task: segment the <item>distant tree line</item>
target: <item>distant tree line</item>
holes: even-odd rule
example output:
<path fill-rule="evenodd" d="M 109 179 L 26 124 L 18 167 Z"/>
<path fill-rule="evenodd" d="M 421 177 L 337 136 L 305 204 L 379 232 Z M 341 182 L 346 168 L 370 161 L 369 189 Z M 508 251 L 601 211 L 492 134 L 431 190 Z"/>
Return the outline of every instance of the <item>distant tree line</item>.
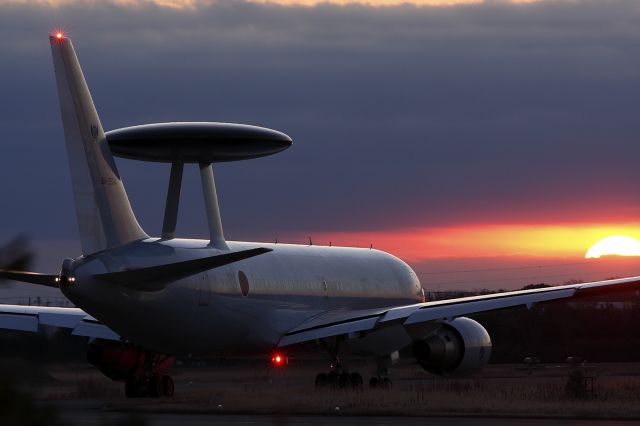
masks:
<path fill-rule="evenodd" d="M 469 316 L 482 324 L 490 334 L 494 346 L 491 359 L 491 363 L 507 363 L 522 362 L 525 357 L 538 357 L 543 362 L 564 362 L 568 356 L 577 356 L 592 362 L 640 362 L 640 298 L 636 291 L 632 290 L 582 299 L 552 302 L 535 306 L 530 310 L 523 307 L 487 312 Z M 428 292 L 428 300 L 439 300 L 483 295 L 508 291 L 483 289 L 473 291 L 450 291 Z M 545 283 L 527 284 L 521 289 L 526 290 L 551 287 Z M 584 282 L 579 279 L 572 279 L 562 284 L 578 284 Z"/>
<path fill-rule="evenodd" d="M 536 356 L 544 362 L 562 362 L 569 356 L 577 356 L 592 362 L 640 362 L 640 298 L 632 291 L 601 299 L 597 298 L 574 301 L 556 301 L 534 306 L 531 310 L 524 307 L 482 313 L 469 316 L 479 322 L 488 330 L 494 345 L 491 362 L 496 363 L 521 362 L 526 356 Z"/>

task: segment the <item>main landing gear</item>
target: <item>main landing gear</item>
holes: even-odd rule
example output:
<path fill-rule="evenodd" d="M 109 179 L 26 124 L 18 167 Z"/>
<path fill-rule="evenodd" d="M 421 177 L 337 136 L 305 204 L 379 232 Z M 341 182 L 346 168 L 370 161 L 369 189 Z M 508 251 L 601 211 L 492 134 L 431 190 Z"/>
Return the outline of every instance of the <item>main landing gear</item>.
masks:
<path fill-rule="evenodd" d="M 315 383 L 315 389 L 342 389 L 363 390 L 363 378 L 358 372 L 349 373 L 345 370 L 339 369 L 335 369 L 327 373 L 321 373 L 316 376 Z"/>
<path fill-rule="evenodd" d="M 175 389 L 173 379 L 168 375 L 163 373 L 168 372 L 167 363 L 173 364 L 173 358 L 171 357 L 159 354 L 150 354 L 150 356 L 145 357 L 143 365 L 133 374 L 127 378 L 125 386 L 125 396 L 129 398 L 146 397 L 172 397 Z"/>
<path fill-rule="evenodd" d="M 317 390 L 324 389 L 349 389 L 362 391 L 364 387 L 362 375 L 356 372 L 351 373 L 343 367 L 337 358 L 331 364 L 331 370 L 327 373 L 319 373 L 315 379 L 315 387 Z M 369 383 L 369 388 L 374 389 L 388 390 L 392 388 L 392 382 L 389 376 L 387 366 L 388 360 L 384 357 L 377 359 L 377 366 L 376 375 L 370 378 Z"/>
<path fill-rule="evenodd" d="M 392 382 L 389 377 L 387 365 L 388 363 L 388 357 L 380 357 L 376 359 L 377 367 L 376 376 L 372 377 L 369 382 L 369 387 L 373 389 L 375 388 L 380 389 L 392 389 Z"/>
<path fill-rule="evenodd" d="M 362 375 L 356 372 L 350 373 L 339 364 L 332 364 L 332 368 L 330 372 L 326 373 L 319 373 L 315 379 L 315 389 L 349 389 L 362 391 L 364 387 Z M 388 371 L 385 366 L 377 370 L 376 375 L 370 378 L 369 383 L 369 388 L 387 390 L 392 388 L 392 382 L 388 375 Z"/>
<path fill-rule="evenodd" d="M 391 389 L 392 387 L 392 382 L 390 378 L 386 377 L 383 377 L 375 376 L 370 379 L 369 383 L 369 387 L 373 389 L 377 388 L 378 389 Z"/>
<path fill-rule="evenodd" d="M 125 396 L 130 397 L 149 397 L 174 396 L 174 382 L 168 374 L 175 360 L 172 356 L 149 351 L 131 344 L 96 340 L 90 343 L 87 358 L 90 363 L 99 368 L 101 372 L 114 381 L 125 381 Z"/>
<path fill-rule="evenodd" d="M 356 372 L 350 372 L 342 364 L 339 356 L 341 340 L 337 339 L 333 341 L 320 340 L 319 343 L 329 355 L 331 360 L 329 373 L 318 373 L 315 379 L 315 389 L 349 389 L 362 391 L 364 387 L 364 383 L 362 375 Z M 392 383 L 388 373 L 388 368 L 393 362 L 394 357 L 388 355 L 386 356 L 380 356 L 376 358 L 377 367 L 375 375 L 369 381 L 369 387 L 373 389 L 391 389 Z M 394 358 L 397 359 L 397 352 Z"/>
<path fill-rule="evenodd" d="M 324 389 L 342 389 L 363 390 L 363 378 L 358 372 L 349 372 L 342 364 L 339 357 L 340 347 L 340 339 L 330 342 L 323 340 L 318 341 L 329 355 L 331 360 L 329 373 L 319 373 L 315 379 L 315 387 L 317 390 Z"/>
<path fill-rule="evenodd" d="M 131 377 L 126 381 L 125 388 L 125 395 L 127 398 L 148 397 L 170 397 L 174 395 L 174 383 L 171 377 L 168 375 L 156 376 L 146 377 Z"/>

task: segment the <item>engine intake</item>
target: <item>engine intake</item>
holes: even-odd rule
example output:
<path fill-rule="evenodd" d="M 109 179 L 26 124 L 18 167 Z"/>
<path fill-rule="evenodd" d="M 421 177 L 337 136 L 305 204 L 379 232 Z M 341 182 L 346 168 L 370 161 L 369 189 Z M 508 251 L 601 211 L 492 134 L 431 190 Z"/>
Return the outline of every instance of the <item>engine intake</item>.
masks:
<path fill-rule="evenodd" d="M 451 321 L 443 322 L 440 327 L 425 338 L 414 342 L 412 347 L 413 353 L 419 364 L 427 371 L 434 374 L 468 375 L 480 371 L 489 361 L 492 346 L 489 334 L 481 324 L 469 318 L 460 317 Z"/>

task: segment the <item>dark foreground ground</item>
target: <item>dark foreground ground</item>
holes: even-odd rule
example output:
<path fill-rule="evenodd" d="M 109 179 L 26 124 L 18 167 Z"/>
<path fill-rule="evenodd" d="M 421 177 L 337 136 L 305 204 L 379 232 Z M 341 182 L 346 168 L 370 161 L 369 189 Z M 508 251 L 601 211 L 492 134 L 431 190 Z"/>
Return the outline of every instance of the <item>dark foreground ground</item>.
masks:
<path fill-rule="evenodd" d="M 97 417 L 91 402 L 80 403 L 75 402 L 70 405 L 61 404 L 62 419 L 78 425 L 97 426 L 108 424 L 143 424 L 157 426 L 171 426 L 175 425 L 196 426 L 212 425 L 255 426 L 320 426 L 329 424 L 339 426 L 494 426 L 507 426 L 516 423 L 520 426 L 552 426 L 556 425 L 569 426 L 587 425 L 592 426 L 621 426 L 636 425 L 640 422 L 635 420 L 581 419 L 548 419 L 477 417 L 444 417 L 359 416 L 297 415 L 276 414 L 272 415 L 184 414 L 162 413 L 147 413 L 144 418 L 131 417 L 131 414 L 115 412 L 103 413 L 101 417 Z"/>
<path fill-rule="evenodd" d="M 22 383 L 15 388 L 19 396 L 8 409 L 23 406 L 33 414 L 42 411 L 49 421 L 41 424 L 104 425 L 234 424 L 253 425 L 317 425 L 324 424 L 361 425 L 391 425 L 512 424 L 516 418 L 519 424 L 582 424 L 586 421 L 598 420 L 595 424 L 630 424 L 640 419 L 640 364 L 602 364 L 574 367 L 563 364 L 547 365 L 530 370 L 522 365 L 491 365 L 478 377 L 461 379 L 435 377 L 424 372 L 411 361 L 402 362 L 392 370 L 393 390 L 313 390 L 314 375 L 324 367 L 317 360 L 293 360 L 284 369 L 273 369 L 260 362 L 223 362 L 207 367 L 180 367 L 175 369 L 176 395 L 172 398 L 148 399 L 126 399 L 123 395 L 123 384 L 109 381 L 93 368 L 83 364 L 43 366 L 16 363 L 13 370 L 22 372 Z M 576 394 L 575 381 L 568 387 L 570 373 L 577 371 L 586 379 L 581 382 L 587 385 Z M 365 364 L 356 367 L 366 378 L 373 367 Z M 13 423 L 0 415 L 0 425 L 23 424 L 17 421 Z M 0 396 L 6 408 L 8 400 L 6 394 Z"/>

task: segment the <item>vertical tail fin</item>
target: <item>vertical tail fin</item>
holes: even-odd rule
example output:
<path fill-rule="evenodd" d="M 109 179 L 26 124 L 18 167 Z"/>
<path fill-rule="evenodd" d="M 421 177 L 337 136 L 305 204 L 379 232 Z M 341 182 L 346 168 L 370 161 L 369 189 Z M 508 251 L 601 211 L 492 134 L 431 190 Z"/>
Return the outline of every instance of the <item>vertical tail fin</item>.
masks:
<path fill-rule="evenodd" d="M 58 36 L 50 38 L 56 80 L 64 128 L 65 137 L 83 254 L 89 254 L 136 240 L 148 237 L 137 222 L 105 137 L 104 132 L 87 86 L 73 46 L 69 38 Z"/>

